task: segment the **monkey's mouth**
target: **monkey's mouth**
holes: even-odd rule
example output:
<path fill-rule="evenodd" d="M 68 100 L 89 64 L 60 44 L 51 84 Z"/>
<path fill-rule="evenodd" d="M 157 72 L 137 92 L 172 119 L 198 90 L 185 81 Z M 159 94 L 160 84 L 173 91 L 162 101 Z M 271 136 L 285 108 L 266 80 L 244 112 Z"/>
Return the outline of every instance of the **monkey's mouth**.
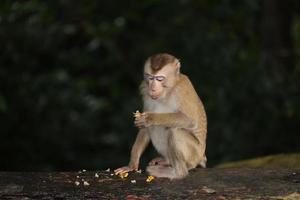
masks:
<path fill-rule="evenodd" d="M 154 100 L 158 99 L 159 96 L 151 96 L 150 94 L 150 97 Z"/>
<path fill-rule="evenodd" d="M 150 94 L 148 95 L 152 98 L 150 99 L 157 100 L 159 97 L 159 95 L 156 95 Z"/>

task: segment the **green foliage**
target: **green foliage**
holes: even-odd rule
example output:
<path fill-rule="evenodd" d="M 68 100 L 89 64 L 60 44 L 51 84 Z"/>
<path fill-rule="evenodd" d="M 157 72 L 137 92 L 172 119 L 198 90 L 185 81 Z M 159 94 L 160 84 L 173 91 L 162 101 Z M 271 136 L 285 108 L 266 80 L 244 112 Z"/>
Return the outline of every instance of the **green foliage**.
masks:
<path fill-rule="evenodd" d="M 299 139 L 299 81 L 299 60 L 296 64 L 297 70 L 290 72 L 289 81 L 276 85 L 265 73 L 261 61 L 261 52 L 259 19 L 261 12 L 261 1 L 199 1 L 193 0 L 176 1 L 171 4 L 167 1 L 154 0 L 140 1 L 40 1 L 36 0 L 20 1 L 11 1 L 5 0 L 0 2 L 0 42 L 2 49 L 0 64 L 0 122 L 1 128 L 0 155 L 2 159 L 0 169 L 10 170 L 31 169 L 45 170 L 111 167 L 125 164 L 137 130 L 133 128 L 132 112 L 142 108 L 138 90 L 139 83 L 142 78 L 142 65 L 147 56 L 159 52 L 169 52 L 181 58 L 183 73 L 188 74 L 205 105 L 208 116 L 208 156 L 210 164 L 257 155 L 281 152 L 300 151 L 298 143 Z M 298 30 L 299 20 L 296 20 L 294 31 Z"/>

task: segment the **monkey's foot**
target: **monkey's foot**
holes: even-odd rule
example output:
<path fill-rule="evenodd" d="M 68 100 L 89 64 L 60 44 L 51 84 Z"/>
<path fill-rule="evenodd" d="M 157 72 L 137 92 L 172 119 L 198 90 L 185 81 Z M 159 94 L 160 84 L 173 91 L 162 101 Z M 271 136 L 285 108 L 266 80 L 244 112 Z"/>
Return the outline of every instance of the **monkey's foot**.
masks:
<path fill-rule="evenodd" d="M 176 174 L 174 168 L 173 168 L 169 166 L 165 166 L 157 165 L 155 166 L 148 166 L 146 169 L 146 171 L 151 175 L 160 178 L 178 179 L 184 178 L 187 174 L 188 173 Z"/>
<path fill-rule="evenodd" d="M 204 158 L 204 159 L 200 161 L 199 165 L 203 168 L 206 168 L 207 159 L 205 155 Z"/>
<path fill-rule="evenodd" d="M 170 165 L 167 160 L 161 157 L 158 157 L 153 159 L 147 164 L 150 166 L 160 165 L 163 166 L 169 166 Z"/>

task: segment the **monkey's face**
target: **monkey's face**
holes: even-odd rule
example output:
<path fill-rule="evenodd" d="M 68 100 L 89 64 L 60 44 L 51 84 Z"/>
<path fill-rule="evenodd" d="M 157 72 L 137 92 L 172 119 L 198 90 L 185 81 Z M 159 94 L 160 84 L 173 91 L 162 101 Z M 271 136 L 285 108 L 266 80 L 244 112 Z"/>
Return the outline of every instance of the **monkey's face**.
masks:
<path fill-rule="evenodd" d="M 162 75 L 153 75 L 146 73 L 145 75 L 145 79 L 148 85 L 148 92 L 149 96 L 153 99 L 157 99 L 162 96 L 163 96 L 164 91 L 164 87 L 163 83 L 165 82 L 166 77 Z"/>
<path fill-rule="evenodd" d="M 148 87 L 147 89 L 150 97 L 155 100 L 160 98 L 164 98 L 168 92 L 170 88 L 174 86 L 176 81 L 178 77 L 177 70 L 174 66 L 169 64 L 165 66 L 161 69 L 157 71 L 150 70 L 149 68 L 145 67 L 144 76 L 146 82 Z"/>

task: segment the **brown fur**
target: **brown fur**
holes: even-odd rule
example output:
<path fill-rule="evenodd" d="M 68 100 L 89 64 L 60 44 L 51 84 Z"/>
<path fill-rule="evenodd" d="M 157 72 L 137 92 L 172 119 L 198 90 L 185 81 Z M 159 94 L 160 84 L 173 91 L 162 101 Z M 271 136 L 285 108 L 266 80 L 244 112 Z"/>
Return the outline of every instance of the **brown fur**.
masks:
<path fill-rule="evenodd" d="M 176 59 L 175 57 L 169 54 L 165 53 L 160 53 L 162 54 L 156 54 L 152 56 L 149 58 L 150 62 L 151 70 L 152 68 L 152 73 L 154 73 L 158 71 L 164 67 L 166 65 L 170 63 L 173 63 Z"/>
<path fill-rule="evenodd" d="M 173 59 L 170 56 L 168 63 L 165 56 L 161 55 L 150 56 L 158 63 L 157 66 L 163 65 L 157 73 L 165 73 L 168 79 L 173 79 L 158 99 L 153 99 L 148 95 L 149 87 L 146 81 L 143 81 L 140 88 L 144 103 L 144 113 L 135 119 L 135 125 L 141 129 L 138 135 L 131 152 L 131 160 L 128 166 L 116 170 L 116 172 L 124 172 L 136 169 L 141 155 L 150 140 L 158 152 L 163 158 L 162 164 L 153 165 L 151 162 L 147 168 L 147 172 L 152 175 L 158 177 L 164 177 L 172 179 L 176 179 L 185 177 L 190 169 L 195 168 L 197 165 L 206 166 L 206 160 L 205 151 L 206 145 L 207 123 L 206 115 L 204 107 L 193 86 L 187 76 L 180 73 L 172 73 L 177 69 L 170 64 L 175 64 Z M 149 66 L 146 61 L 145 70 L 149 74 Z"/>

